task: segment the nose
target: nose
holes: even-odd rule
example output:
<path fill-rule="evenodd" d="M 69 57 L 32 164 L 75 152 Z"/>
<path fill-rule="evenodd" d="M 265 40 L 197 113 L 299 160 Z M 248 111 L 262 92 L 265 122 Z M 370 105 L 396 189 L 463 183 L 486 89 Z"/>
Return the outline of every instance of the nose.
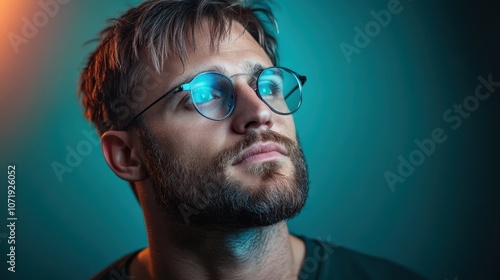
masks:
<path fill-rule="evenodd" d="M 236 92 L 236 104 L 231 119 L 231 127 L 236 133 L 243 134 L 253 131 L 266 130 L 270 129 L 274 124 L 273 113 L 269 107 L 260 99 L 253 88 L 246 82 L 238 82 L 233 80 Z"/>

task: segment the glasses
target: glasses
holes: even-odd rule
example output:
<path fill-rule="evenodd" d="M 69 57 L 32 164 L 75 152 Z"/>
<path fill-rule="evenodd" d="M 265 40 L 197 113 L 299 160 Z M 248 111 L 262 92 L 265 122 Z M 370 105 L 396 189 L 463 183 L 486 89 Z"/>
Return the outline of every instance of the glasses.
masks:
<path fill-rule="evenodd" d="M 291 70 L 283 67 L 270 67 L 262 70 L 257 77 L 251 74 L 236 74 L 230 77 L 217 72 L 204 72 L 197 75 L 189 82 L 176 87 L 164 94 L 140 112 L 124 126 L 123 130 L 125 130 L 140 116 L 150 108 L 169 95 L 178 93 L 184 91 L 189 91 L 190 95 L 188 102 L 192 103 L 199 114 L 211 120 L 218 121 L 226 119 L 233 112 L 236 102 L 236 91 L 233 83 L 233 79 L 243 76 L 248 76 L 247 84 L 252 87 L 259 98 L 274 112 L 281 115 L 286 115 L 291 114 L 297 111 L 301 105 L 302 101 L 302 87 L 306 81 L 306 76 L 302 76 Z"/>

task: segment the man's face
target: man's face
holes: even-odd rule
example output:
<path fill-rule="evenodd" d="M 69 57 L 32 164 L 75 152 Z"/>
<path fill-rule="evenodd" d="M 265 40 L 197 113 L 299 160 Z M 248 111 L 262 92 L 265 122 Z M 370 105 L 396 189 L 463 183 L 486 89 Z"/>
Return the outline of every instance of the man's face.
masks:
<path fill-rule="evenodd" d="M 259 98 L 243 76 L 239 76 L 233 80 L 236 91 L 236 104 L 233 112 L 227 119 L 220 121 L 209 120 L 198 113 L 188 101 L 189 92 L 181 92 L 166 98 L 149 110 L 143 117 L 139 135 L 145 152 L 144 159 L 159 202 L 171 217 L 197 224 L 243 227 L 269 225 L 296 216 L 303 206 L 307 195 L 307 173 L 303 154 L 298 143 L 292 115 L 283 116 L 275 113 L 264 103 Z M 160 90 L 151 93 L 144 104 L 149 104 L 165 92 L 187 81 L 202 72 L 215 70 L 229 76 L 242 73 L 250 73 L 254 66 L 270 67 L 272 63 L 257 42 L 238 24 L 233 24 L 230 35 L 220 42 L 216 52 L 210 51 L 208 31 L 201 28 L 196 31 L 196 48 L 189 49 L 184 67 L 180 60 L 168 59 L 162 73 Z"/>

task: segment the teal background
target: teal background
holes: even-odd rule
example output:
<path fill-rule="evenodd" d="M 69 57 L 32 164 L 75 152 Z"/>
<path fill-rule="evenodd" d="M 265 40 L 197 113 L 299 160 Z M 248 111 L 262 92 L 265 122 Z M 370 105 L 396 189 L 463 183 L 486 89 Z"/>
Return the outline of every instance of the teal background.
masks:
<path fill-rule="evenodd" d="M 348 63 L 338 45 L 342 42 L 353 44 L 356 26 L 363 28 L 372 18 L 369 11 L 385 9 L 388 1 L 315 1 L 281 0 L 276 12 L 279 25 L 280 64 L 309 77 L 304 92 L 303 108 L 294 116 L 310 170 L 310 197 L 302 214 L 288 223 L 292 232 L 335 242 L 349 248 L 390 259 L 409 267 L 431 279 L 493 279 L 499 277 L 500 239 L 498 134 L 500 87 L 454 131 L 443 119 L 443 113 L 474 93 L 480 75 L 500 81 L 498 7 L 487 2 L 401 1 L 403 8 L 379 34 Z M 8 164 L 16 164 L 17 185 L 16 274 L 7 273 L 5 227 L 0 227 L 0 279 L 86 279 L 122 255 L 148 245 L 141 211 L 127 183 L 117 178 L 106 165 L 91 126 L 84 120 L 76 91 L 78 75 L 95 43 L 83 45 L 104 27 L 106 18 L 114 17 L 140 1 L 95 1 L 70 1 L 16 54 L 7 48 L 1 55 L 3 61 L 14 60 L 8 67 L 16 79 L 1 79 L 1 168 L 6 170 Z M 386 171 L 397 173 L 399 154 L 406 158 L 416 147 L 414 140 L 429 138 L 434 128 L 443 128 L 448 138 L 402 183 L 397 183 L 392 192 L 383 175 Z M 58 179 L 51 165 L 55 162 L 66 164 L 67 150 L 86 144 L 91 148 L 78 165 Z M 0 209 L 7 209 L 6 189 L 1 187 Z M 5 187 L 6 172 L 1 171 L 0 180 Z M 7 212 L 0 210 L 0 221 L 5 221 Z M 91 141 L 82 131 L 92 132 Z M 18 33 L 20 25 L 12 28 Z"/>

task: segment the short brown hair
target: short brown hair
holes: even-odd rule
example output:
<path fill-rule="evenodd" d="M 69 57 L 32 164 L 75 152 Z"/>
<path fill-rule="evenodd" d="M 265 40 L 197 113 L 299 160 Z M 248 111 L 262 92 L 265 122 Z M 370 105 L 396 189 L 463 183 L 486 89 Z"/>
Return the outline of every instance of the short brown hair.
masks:
<path fill-rule="evenodd" d="M 194 29 L 207 19 L 211 38 L 210 47 L 212 51 L 216 50 L 220 41 L 228 34 L 233 21 L 239 22 L 253 37 L 262 47 L 273 63 L 277 64 L 277 44 L 272 27 L 276 26 L 275 18 L 268 4 L 262 1 L 228 0 L 150 0 L 124 13 L 121 17 L 111 20 L 111 24 L 100 33 L 100 41 L 96 49 L 90 56 L 86 66 L 81 74 L 80 79 L 79 91 L 84 109 L 84 114 L 87 119 L 93 122 L 100 134 L 111 129 L 121 129 L 137 110 L 131 107 L 127 101 L 135 87 L 141 86 L 140 82 L 146 74 L 146 65 L 153 65 L 154 70 L 159 73 L 163 66 L 165 59 L 171 56 L 178 57 L 184 63 L 186 56 L 188 44 L 195 44 Z M 129 107 L 119 112 L 115 106 L 119 103 Z"/>

